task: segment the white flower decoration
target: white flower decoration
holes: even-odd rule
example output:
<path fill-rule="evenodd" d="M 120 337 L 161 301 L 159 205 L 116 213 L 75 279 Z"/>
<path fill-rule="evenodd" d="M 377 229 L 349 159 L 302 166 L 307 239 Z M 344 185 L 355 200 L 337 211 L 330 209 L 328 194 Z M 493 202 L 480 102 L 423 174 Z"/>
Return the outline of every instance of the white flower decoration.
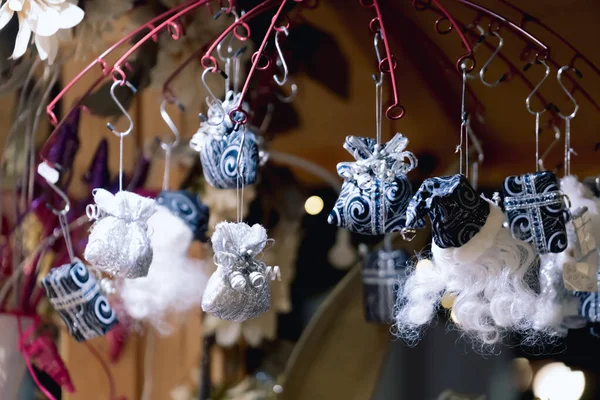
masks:
<path fill-rule="evenodd" d="M 53 63 L 58 51 L 59 41 L 66 32 L 64 30 L 72 28 L 81 22 L 85 12 L 70 0 L 7 0 L 0 8 L 0 30 L 4 27 L 16 13 L 19 21 L 19 30 L 16 38 L 14 50 L 11 59 L 16 59 L 22 57 L 26 51 L 32 35 L 41 60 L 48 60 L 49 65 Z"/>

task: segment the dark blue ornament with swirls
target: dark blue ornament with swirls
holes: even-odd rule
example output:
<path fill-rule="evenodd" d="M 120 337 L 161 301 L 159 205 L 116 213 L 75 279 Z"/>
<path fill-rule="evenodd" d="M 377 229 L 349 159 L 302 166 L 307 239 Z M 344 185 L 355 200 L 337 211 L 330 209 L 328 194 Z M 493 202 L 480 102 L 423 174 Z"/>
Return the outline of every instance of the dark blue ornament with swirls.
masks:
<path fill-rule="evenodd" d="M 179 191 L 162 191 L 157 198 L 157 203 L 167 208 L 172 213 L 178 217 L 191 229 L 194 234 L 194 239 L 203 242 L 207 241 L 206 233 L 208 229 L 209 213 L 209 207 L 202 203 L 198 195 L 188 191 L 181 190 Z"/>
<path fill-rule="evenodd" d="M 247 186 L 255 183 L 257 178 L 259 154 L 257 140 L 255 134 L 246 130 L 237 130 L 218 138 L 213 138 L 206 143 L 200 150 L 200 157 L 204 176 L 207 182 L 212 186 L 219 189 L 235 189 L 240 186 Z M 241 157 L 239 157 L 240 151 L 241 147 Z"/>
<path fill-rule="evenodd" d="M 68 327 L 70 334 L 79 342 L 104 335 L 118 323 L 115 312 L 110 305 L 107 299 L 101 291 L 96 279 L 80 260 L 76 259 L 73 263 L 60 266 L 51 270 L 49 274 L 43 278 L 42 283 L 49 301 Z"/>
<path fill-rule="evenodd" d="M 489 204 L 477 194 L 465 176 L 460 174 L 447 177 L 433 177 L 425 180 L 410 202 L 406 214 L 406 227 L 411 228 L 416 228 L 423 217 L 428 214 L 431 220 L 433 241 L 439 248 L 457 248 L 465 244 L 480 231 L 486 221 L 490 211 Z"/>
<path fill-rule="evenodd" d="M 344 180 L 339 196 L 328 218 L 328 223 L 341 227 L 356 233 L 367 235 L 379 235 L 390 232 L 401 231 L 405 225 L 405 211 L 412 194 L 412 187 L 405 174 L 416 166 L 417 160 L 413 154 L 404 150 L 408 140 L 399 133 L 394 138 L 385 144 L 378 145 L 374 139 L 354 136 L 348 136 L 343 147 L 356 158 L 357 162 L 342 162 L 337 165 L 337 172 Z"/>
<path fill-rule="evenodd" d="M 504 205 L 510 230 L 514 238 L 529 243 L 537 249 L 540 254 L 564 252 L 568 245 L 566 226 L 566 221 L 570 218 L 564 199 L 564 194 L 560 192 L 558 182 L 555 173 L 544 171 L 535 173 L 506 177 L 503 188 L 504 197 Z"/>

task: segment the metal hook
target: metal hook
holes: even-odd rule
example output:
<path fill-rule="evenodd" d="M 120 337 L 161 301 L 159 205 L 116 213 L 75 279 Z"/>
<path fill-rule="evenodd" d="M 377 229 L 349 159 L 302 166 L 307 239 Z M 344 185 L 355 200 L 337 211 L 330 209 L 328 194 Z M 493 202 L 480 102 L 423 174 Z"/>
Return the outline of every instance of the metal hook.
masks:
<path fill-rule="evenodd" d="M 222 105 L 221 100 L 216 97 L 214 93 L 210 88 L 206 80 L 206 76 L 211 70 L 206 68 L 203 73 L 201 78 L 204 86 L 209 94 L 206 98 L 206 102 L 210 109 L 214 107 L 218 109 L 218 113 L 221 117 L 220 122 L 216 123 L 211 122 L 209 118 L 207 121 L 207 123 L 214 126 L 219 125 L 224 121 L 225 117 L 225 111 Z M 221 76 L 227 77 L 226 76 L 221 70 Z"/>
<path fill-rule="evenodd" d="M 167 150 L 167 148 L 171 149 L 175 147 L 179 144 L 180 140 L 180 133 L 178 129 L 166 110 L 167 100 L 163 100 L 160 106 L 160 112 L 161 116 L 176 138 L 171 143 L 167 143 L 161 140 L 160 146 L 163 150 Z M 178 103 L 178 107 L 183 111 L 182 105 Z"/>
<path fill-rule="evenodd" d="M 283 96 L 279 93 L 276 93 L 277 98 L 283 103 L 288 103 L 292 102 L 295 97 L 297 96 L 298 88 L 297 84 L 292 80 L 288 78 L 287 81 L 290 82 L 290 87 L 291 91 L 289 95 L 287 96 Z"/>
<path fill-rule="evenodd" d="M 378 29 L 374 36 L 374 40 L 373 42 L 376 54 L 378 69 L 381 64 L 382 60 L 378 45 L 380 38 L 382 38 L 381 30 L 379 29 Z M 380 69 L 380 75 L 379 82 L 381 82 L 383 78 L 383 74 Z M 379 81 L 374 78 L 376 83 Z"/>
<path fill-rule="evenodd" d="M 44 178 L 49 186 L 55 191 L 64 202 L 66 204 L 62 210 L 58 210 L 51 206 L 50 203 L 47 203 L 48 208 L 57 216 L 64 216 L 69 212 L 70 208 L 70 201 L 67 195 L 59 188 L 55 185 L 59 178 L 59 174 L 57 170 L 49 166 L 46 162 L 43 162 L 38 165 L 37 170 L 38 174 Z"/>
<path fill-rule="evenodd" d="M 137 93 L 137 89 L 127 80 L 116 80 L 112 85 L 110 89 L 110 94 L 113 100 L 117 106 L 125 116 L 129 122 L 129 126 L 127 130 L 120 132 L 116 130 L 112 123 L 108 122 L 106 125 L 109 130 L 114 134 L 119 137 L 126 136 L 131 133 L 134 127 L 133 119 L 116 96 L 115 89 L 119 86 L 125 85 L 135 94 Z"/>
<path fill-rule="evenodd" d="M 546 170 L 544 166 L 544 161 L 551 151 L 560 140 L 561 136 L 560 128 L 555 124 L 553 122 L 551 126 L 555 133 L 553 142 L 552 142 L 544 152 L 538 161 L 540 169 L 542 170 Z"/>
<path fill-rule="evenodd" d="M 494 82 L 487 82 L 484 77 L 486 70 L 491 63 L 496 57 L 500 51 L 503 45 L 503 38 L 496 31 L 491 33 L 498 38 L 499 42 L 497 47 L 490 57 L 485 63 L 481 69 L 479 73 L 480 79 L 482 83 L 488 87 L 495 87 L 497 86 L 506 79 L 507 75 L 506 73 L 503 73 L 499 79 Z"/>
<path fill-rule="evenodd" d="M 487 31 L 482 27 L 478 24 L 474 26 L 479 32 L 479 36 L 476 42 L 472 46 L 472 50 L 474 54 L 478 49 L 485 41 L 487 35 Z M 472 79 L 476 79 L 477 75 L 469 73 L 467 75 L 467 79 L 471 80 Z M 464 28 L 464 32 L 473 28 L 473 24 L 469 24 Z"/>
<path fill-rule="evenodd" d="M 526 107 L 529 112 L 534 115 L 538 114 L 542 114 L 548 109 L 546 108 L 541 111 L 535 111 L 531 109 L 530 103 L 532 98 L 537 92 L 544 82 L 548 77 L 550 73 L 550 68 L 548 64 L 543 60 L 539 60 L 538 63 L 544 65 L 545 69 L 545 74 L 541 81 L 536 85 L 531 93 L 527 96 L 526 101 Z M 525 70 L 529 69 L 532 64 L 531 63 L 526 65 Z"/>
<path fill-rule="evenodd" d="M 219 57 L 224 62 L 229 60 L 234 57 L 236 52 L 233 51 L 232 43 L 236 36 L 231 32 L 226 35 L 224 39 L 218 43 L 216 50 Z M 227 50 L 227 54 L 228 55 L 224 56 L 221 51 L 225 39 L 228 39 Z M 239 16 L 236 10 L 231 9 L 231 14 L 233 14 L 235 18 L 235 23 L 237 23 L 239 19 Z"/>
<path fill-rule="evenodd" d="M 280 65 L 283 69 L 283 78 L 280 79 L 276 74 L 273 75 L 273 79 L 279 86 L 283 86 L 287 82 L 288 78 L 288 73 L 289 73 L 287 64 L 284 56 L 281 47 L 279 39 L 279 35 L 282 31 L 287 38 L 289 36 L 289 32 L 287 28 L 283 27 L 281 31 L 277 31 L 275 34 L 275 45 L 277 53 L 279 58 L 276 65 Z"/>
<path fill-rule="evenodd" d="M 566 87 L 562 81 L 562 73 L 568 69 L 572 69 L 576 74 L 579 78 L 581 76 L 580 72 L 576 69 L 567 65 L 565 65 L 558 70 L 557 75 L 557 79 L 559 84 L 568 97 L 574 105 L 574 109 L 572 113 L 568 116 L 563 114 L 558 110 L 558 115 L 562 118 L 566 120 L 570 120 L 574 118 L 578 112 L 579 106 L 575 98 Z"/>

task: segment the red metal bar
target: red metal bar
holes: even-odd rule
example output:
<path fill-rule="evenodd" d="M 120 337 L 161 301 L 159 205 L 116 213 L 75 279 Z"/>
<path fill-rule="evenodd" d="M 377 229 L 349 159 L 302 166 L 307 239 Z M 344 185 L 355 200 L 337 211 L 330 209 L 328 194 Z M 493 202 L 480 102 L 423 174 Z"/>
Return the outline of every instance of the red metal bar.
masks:
<path fill-rule="evenodd" d="M 497 0 L 504 4 L 516 11 L 520 13 L 523 17 L 520 26 L 524 27 L 525 23 L 529 22 L 533 22 L 537 24 L 550 33 L 558 39 L 565 45 L 571 49 L 575 54 L 571 61 L 570 66 L 573 67 L 576 60 L 580 59 L 586 63 L 596 74 L 600 76 L 600 68 L 598 67 L 586 57 L 574 46 L 563 37 L 538 19 L 530 14 L 525 12 L 521 9 L 505 0 Z"/>
<path fill-rule="evenodd" d="M 103 53 L 84 69 L 70 82 L 65 87 L 47 107 L 46 110 L 49 118 L 55 128 L 50 135 L 40 150 L 40 157 L 47 162 L 47 156 L 50 149 L 56 139 L 56 134 L 75 109 L 80 106 L 84 99 L 109 75 L 114 71 L 114 67 L 110 69 L 104 59 L 107 55 L 139 33 L 146 29 L 150 29 L 150 33 L 141 40 L 146 40 L 150 38 L 157 41 L 157 33 L 166 25 L 161 23 L 160 28 L 156 28 L 155 24 L 175 13 L 181 17 L 181 9 L 189 9 L 191 5 L 208 2 L 211 0 L 192 0 L 177 7 L 175 7 L 156 17 L 139 27 L 119 40 Z M 75 101 L 71 108 L 59 123 L 53 110 L 60 99 L 89 71 L 98 64 L 102 65 L 102 76 L 95 80 L 92 84 L 79 99 Z M 230 11 L 234 4 L 234 0 L 230 0 L 228 11 Z M 219 0 L 219 5 L 223 2 Z M 120 60 L 124 59 L 122 56 Z M 173 17 L 168 19 L 174 19 Z"/>
<path fill-rule="evenodd" d="M 181 35 L 181 26 L 176 20 L 182 16 L 190 12 L 203 5 L 210 3 L 211 0 L 194 0 L 192 3 L 181 9 L 160 24 L 135 44 L 117 60 L 112 69 L 113 79 L 122 80 L 123 84 L 126 79 L 126 75 L 121 66 L 125 63 L 130 56 L 144 43 L 148 40 L 154 37 L 159 33 L 166 28 L 170 31 L 172 38 L 177 41 Z"/>
<path fill-rule="evenodd" d="M 440 4 L 438 0 L 431 0 L 450 22 L 459 36 L 464 45 L 468 52 L 458 58 L 456 65 L 457 69 L 461 73 L 463 69 L 463 65 L 467 60 L 471 61 L 471 65 L 466 67 L 466 73 L 471 72 L 475 68 L 476 64 L 475 60 L 471 46 L 469 42 L 464 35 L 462 31 L 450 13 Z"/>
<path fill-rule="evenodd" d="M 486 14 L 495 21 L 499 21 L 518 33 L 519 36 L 526 42 L 531 41 L 543 51 L 537 54 L 537 59 L 545 59 L 549 64 L 558 69 L 562 66 L 550 57 L 550 48 L 523 28 L 504 17 L 484 7 L 467 0 L 454 0 L 481 13 Z M 574 47 L 564 39 L 541 23 L 536 19 L 533 20 L 554 35 L 577 54 L 570 60 L 570 67 L 577 58 L 582 58 L 600 77 L 600 70 L 586 58 Z M 566 75 L 567 78 L 573 86 L 573 90 L 581 93 L 592 105 L 596 110 L 600 112 L 600 106 L 582 86 L 573 77 Z M 512 8 L 524 15 L 529 15 L 512 5 Z M 520 24 L 523 25 L 526 21 L 525 17 Z M 498 0 L 506 4 L 510 4 L 502 0 Z"/>
<path fill-rule="evenodd" d="M 385 28 L 381 11 L 378 0 L 372 0 L 372 4 L 365 3 L 365 0 L 359 0 L 360 4 L 364 7 L 370 8 L 373 7 L 377 16 L 370 21 L 369 26 L 371 32 L 375 33 L 379 30 L 381 34 L 384 45 L 385 52 L 385 56 L 380 62 L 378 66 L 380 72 L 385 73 L 389 73 L 394 101 L 386 110 L 385 114 L 388 119 L 393 120 L 401 119 L 405 113 L 404 107 L 400 104 L 396 80 L 394 72 L 397 66 L 397 62 L 394 58 L 391 52 L 387 34 Z M 385 64 L 387 64 L 387 71 L 385 68 Z"/>
<path fill-rule="evenodd" d="M 75 78 L 71 80 L 49 104 L 46 108 L 46 111 L 52 125 L 56 126 L 58 123 L 56 116 L 53 111 L 56 105 L 73 86 L 89 71 L 97 65 L 100 64 L 102 68 L 103 78 L 94 83 L 97 85 L 102 79 L 110 74 L 111 70 L 104 59 L 113 51 L 145 29 L 153 29 L 156 23 L 190 4 L 199 0 L 192 0 L 189 2 L 173 8 L 149 21 L 123 37 L 105 51 L 79 73 Z M 90 90 L 86 94 L 92 91 L 95 86 Z M 67 116 L 71 113 L 69 112 Z"/>
<path fill-rule="evenodd" d="M 501 15 L 498 14 L 487 8 L 467 0 L 454 0 L 481 13 L 486 14 L 494 20 L 500 22 L 510 28 L 527 41 L 533 42 L 542 52 L 537 54 L 538 58 L 543 59 L 549 58 L 550 48 L 534 36 L 524 29 Z"/>
<path fill-rule="evenodd" d="M 211 54 L 219 43 L 232 31 L 238 40 L 244 41 L 248 39 L 250 35 L 250 29 L 245 21 L 252 18 L 257 15 L 258 15 L 277 4 L 277 0 L 266 0 L 266 1 L 254 7 L 254 8 L 247 12 L 231 25 L 225 29 L 209 47 L 201 60 L 202 65 L 206 68 L 210 68 L 216 73 L 219 69 L 217 59 L 211 55 Z M 247 32 L 247 36 L 241 36 L 236 29 L 239 26 L 243 26 Z"/>
<path fill-rule="evenodd" d="M 271 19 L 271 22 L 266 32 L 262 42 L 258 50 L 251 56 L 252 64 L 241 92 L 239 104 L 233 109 L 229 113 L 230 118 L 237 124 L 241 124 L 242 125 L 246 123 L 248 119 L 248 114 L 242 107 L 244 99 L 249 87 L 249 84 L 256 69 L 260 69 L 262 70 L 268 68 L 270 64 L 270 59 L 265 55 L 263 53 L 267 43 L 275 27 L 277 21 L 282 12 L 287 0 L 282 0 L 278 9 Z M 259 67 L 260 60 L 263 56 L 267 59 L 267 64 Z M 303 0 L 294 0 L 297 2 L 301 2 Z M 259 7 L 258 5 L 255 9 Z"/>

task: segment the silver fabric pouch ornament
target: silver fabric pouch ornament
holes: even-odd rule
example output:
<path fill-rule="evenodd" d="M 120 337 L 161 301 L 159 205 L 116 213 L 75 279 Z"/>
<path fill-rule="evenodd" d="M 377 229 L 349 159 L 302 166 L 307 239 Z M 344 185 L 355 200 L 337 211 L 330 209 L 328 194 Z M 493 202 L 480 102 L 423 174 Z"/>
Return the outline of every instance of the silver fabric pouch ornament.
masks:
<path fill-rule="evenodd" d="M 126 278 L 135 278 L 147 276 L 153 254 L 148 232 L 147 221 L 156 211 L 155 201 L 127 191 L 120 191 L 114 195 L 105 189 L 95 189 L 93 193 L 96 205 L 88 205 L 86 212 L 91 219 L 95 219 L 84 254 L 85 259 L 98 269 L 111 275 Z"/>
<path fill-rule="evenodd" d="M 211 239 L 214 252 L 214 259 L 217 269 L 210 278 L 204 293 L 202 301 L 202 309 L 206 312 L 224 320 L 240 322 L 256 317 L 270 309 L 270 288 L 268 283 L 269 279 L 273 280 L 279 277 L 279 268 L 268 266 L 257 258 L 263 250 L 268 241 L 266 230 L 263 226 L 256 224 L 251 227 L 244 223 L 221 222 L 216 226 L 215 231 Z"/>

